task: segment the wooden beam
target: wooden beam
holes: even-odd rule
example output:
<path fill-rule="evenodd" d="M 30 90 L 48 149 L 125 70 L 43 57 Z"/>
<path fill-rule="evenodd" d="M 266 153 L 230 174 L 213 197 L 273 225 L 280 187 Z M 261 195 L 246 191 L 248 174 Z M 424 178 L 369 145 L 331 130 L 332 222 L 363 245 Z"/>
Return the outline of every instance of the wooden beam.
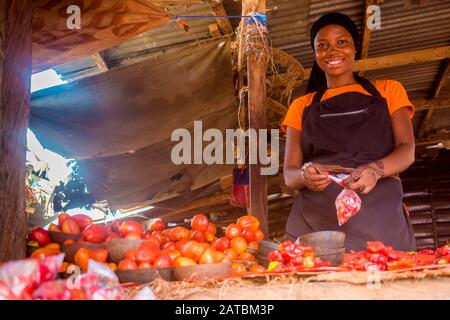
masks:
<path fill-rule="evenodd" d="M 407 65 L 426 62 L 436 61 L 450 58 L 450 46 L 444 46 L 435 48 L 410 51 L 400 53 L 356 60 L 353 69 L 354 72 L 382 69 Z M 305 79 L 309 78 L 311 72 L 311 68 L 307 68 L 305 71 Z"/>
<path fill-rule="evenodd" d="M 433 99 L 437 99 L 439 95 L 441 90 L 445 83 L 450 73 L 450 59 L 446 59 L 444 62 L 443 70 L 442 71 L 438 76 L 434 90 L 433 95 Z M 422 138 L 427 131 L 428 131 L 431 124 L 432 116 L 434 110 L 434 106 L 431 106 L 428 110 L 425 118 L 421 124 L 418 134 L 418 137 Z"/>
<path fill-rule="evenodd" d="M 411 101 L 414 106 L 416 111 L 420 111 L 427 110 L 431 108 L 435 110 L 437 109 L 441 109 L 450 108 L 450 98 L 446 98 L 444 99 L 418 99 Z"/>
<path fill-rule="evenodd" d="M 94 60 L 97 66 L 101 72 L 107 72 L 109 69 L 106 63 L 103 58 L 98 51 L 97 53 L 93 54 L 92 57 Z"/>
<path fill-rule="evenodd" d="M 32 36 L 32 1 L 28 0 L 0 1 L 0 147 L 0 261 L 24 258 L 26 253 L 26 242 L 27 220 L 24 203 L 25 177 L 26 133 L 29 117 L 30 105 Z"/>
<path fill-rule="evenodd" d="M 214 24 L 210 24 L 208 27 L 211 34 L 214 39 L 216 39 L 222 36 L 222 34 L 220 30 L 219 29 L 218 25 L 215 22 Z"/>
<path fill-rule="evenodd" d="M 216 21 L 219 28 L 223 35 L 225 35 L 233 33 L 232 25 L 231 24 L 229 19 L 227 18 L 216 18 Z M 207 3 L 210 5 L 211 9 L 216 16 L 227 16 L 227 13 L 222 3 L 214 0 L 207 0 Z"/>
<path fill-rule="evenodd" d="M 259 32 L 254 25 L 246 25 L 246 34 L 250 36 L 254 42 L 253 47 L 261 48 L 261 50 L 248 50 L 247 61 L 248 97 L 248 107 L 249 129 L 255 129 L 259 138 L 259 129 L 266 129 L 266 111 L 267 107 L 266 88 L 266 73 L 268 56 Z M 256 216 L 260 220 L 261 228 L 267 239 L 269 237 L 268 214 L 268 199 L 267 201 L 268 189 L 267 176 L 261 175 L 261 165 L 258 159 L 252 159 L 250 156 L 249 175 L 249 185 L 250 202 L 249 213 Z M 243 0 L 243 16 L 252 11 L 251 5 L 250 1 Z M 258 5 L 255 12 L 265 12 L 265 0 L 258 0 Z M 250 140 L 250 151 L 253 147 L 259 141 Z"/>

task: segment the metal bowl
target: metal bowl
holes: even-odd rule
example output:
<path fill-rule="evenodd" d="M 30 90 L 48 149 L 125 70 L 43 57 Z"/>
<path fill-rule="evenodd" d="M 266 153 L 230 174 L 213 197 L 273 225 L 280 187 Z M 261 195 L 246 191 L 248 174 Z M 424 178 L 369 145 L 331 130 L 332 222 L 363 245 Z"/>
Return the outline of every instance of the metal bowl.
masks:
<path fill-rule="evenodd" d="M 303 245 L 314 247 L 326 248 L 330 249 L 335 248 L 344 248 L 345 238 L 345 233 L 338 231 L 318 231 L 320 232 L 315 232 L 307 234 L 300 236 L 297 240 Z"/>
<path fill-rule="evenodd" d="M 81 234 L 67 234 L 62 232 L 48 231 L 50 237 L 52 242 L 57 243 L 61 246 L 63 246 L 65 241 L 67 240 L 71 240 L 76 241 L 81 238 Z"/>
<path fill-rule="evenodd" d="M 231 274 L 231 263 L 214 263 L 212 264 L 202 264 L 190 266 L 178 267 L 174 267 L 173 270 L 174 280 L 178 281 L 187 280 L 205 280 L 228 275 Z"/>
<path fill-rule="evenodd" d="M 116 263 L 125 258 L 125 253 L 130 249 L 135 249 L 145 240 L 139 240 L 119 239 L 115 239 L 108 241 L 106 244 L 106 248 L 108 249 L 109 253 L 110 260 Z"/>
<path fill-rule="evenodd" d="M 161 278 L 167 281 L 172 281 L 173 277 L 173 268 L 149 268 L 151 269 L 131 270 L 117 270 L 116 273 L 121 283 L 148 283 L 158 278 Z"/>

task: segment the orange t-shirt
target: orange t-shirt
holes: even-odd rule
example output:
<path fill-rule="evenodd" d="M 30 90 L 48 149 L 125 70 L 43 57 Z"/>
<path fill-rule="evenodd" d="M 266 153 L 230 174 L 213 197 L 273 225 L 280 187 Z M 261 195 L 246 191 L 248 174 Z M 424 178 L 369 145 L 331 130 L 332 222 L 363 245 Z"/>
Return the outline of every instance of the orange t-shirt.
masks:
<path fill-rule="evenodd" d="M 392 114 L 401 108 L 405 107 L 409 109 L 410 117 L 412 118 L 414 114 L 414 108 L 407 95 L 406 91 L 400 82 L 393 80 L 377 80 L 372 82 L 376 88 L 387 101 L 390 115 Z M 299 131 L 302 131 L 302 117 L 304 109 L 311 105 L 315 92 L 314 93 L 310 93 L 295 99 L 289 108 L 283 121 L 281 127 L 282 131 L 286 133 L 286 126 L 291 127 Z M 327 89 L 321 99 L 323 101 L 337 95 L 348 92 L 359 92 L 366 95 L 371 95 L 359 84 L 353 84 L 342 87 Z"/>

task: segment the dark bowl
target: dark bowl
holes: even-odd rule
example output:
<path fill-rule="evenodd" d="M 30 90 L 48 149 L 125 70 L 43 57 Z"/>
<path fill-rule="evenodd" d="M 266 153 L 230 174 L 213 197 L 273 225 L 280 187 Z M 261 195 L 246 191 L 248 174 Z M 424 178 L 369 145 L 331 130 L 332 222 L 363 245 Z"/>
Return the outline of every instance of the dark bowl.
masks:
<path fill-rule="evenodd" d="M 110 260 L 116 263 L 117 263 L 125 257 L 125 253 L 130 249 L 135 249 L 145 240 L 140 240 L 118 239 L 114 239 L 109 241 L 105 244 L 107 249 L 108 249 L 109 253 Z"/>
<path fill-rule="evenodd" d="M 341 265 L 344 260 L 345 250 L 343 252 L 339 252 L 332 254 L 318 255 L 319 258 L 323 261 L 330 261 L 332 266 L 337 266 Z"/>
<path fill-rule="evenodd" d="M 70 239 L 71 240 L 76 241 L 81 238 L 81 234 L 67 234 L 62 232 L 48 231 L 50 237 L 52 242 L 57 243 L 61 246 L 63 246 L 65 241 Z"/>
<path fill-rule="evenodd" d="M 320 232 L 315 232 L 307 234 L 300 236 L 297 240 L 303 245 L 314 247 L 329 248 L 329 249 L 336 248 L 343 248 L 345 241 L 345 233 L 337 231 L 318 231 Z"/>
<path fill-rule="evenodd" d="M 205 280 L 223 276 L 231 275 L 231 263 L 215 263 L 213 264 L 202 264 L 190 266 L 178 267 L 174 267 L 173 270 L 174 280 L 178 281 L 187 280 Z"/>
<path fill-rule="evenodd" d="M 106 249 L 106 246 L 102 244 L 93 243 L 87 242 L 79 242 L 72 244 L 68 245 L 64 245 L 62 246 L 62 250 L 65 254 L 65 260 L 68 262 L 73 263 L 74 261 L 74 257 L 78 249 L 82 248 L 86 248 L 92 250 L 102 249 Z"/>
<path fill-rule="evenodd" d="M 117 270 L 116 273 L 121 283 L 148 283 L 158 278 L 161 278 L 167 281 L 172 281 L 173 277 L 173 268 L 149 268 L 151 269 L 131 270 Z"/>

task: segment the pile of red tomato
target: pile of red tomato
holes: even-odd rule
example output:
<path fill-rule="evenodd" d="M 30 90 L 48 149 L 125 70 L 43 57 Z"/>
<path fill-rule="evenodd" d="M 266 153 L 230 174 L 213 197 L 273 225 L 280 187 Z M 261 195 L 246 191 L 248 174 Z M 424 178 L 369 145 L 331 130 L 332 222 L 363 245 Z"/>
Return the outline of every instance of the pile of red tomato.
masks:
<path fill-rule="evenodd" d="M 277 250 L 273 250 L 269 253 L 268 258 L 270 262 L 269 264 L 268 271 L 275 272 L 301 271 L 323 267 L 330 266 L 330 262 L 322 261 L 317 257 L 315 257 L 314 253 L 310 247 L 304 246 L 298 243 L 293 243 L 290 239 L 280 244 Z"/>
<path fill-rule="evenodd" d="M 450 263 L 450 247 L 446 246 L 439 248 L 435 251 L 431 249 L 426 249 L 415 252 L 407 252 L 394 250 L 391 246 L 386 246 L 380 241 L 367 242 L 367 251 L 346 253 L 345 258 L 344 267 L 352 270 L 365 271 L 370 270 L 389 271 L 436 264 L 446 264 Z"/>
<path fill-rule="evenodd" d="M 119 262 L 118 269 L 123 270 L 188 266 L 224 262 L 232 262 L 236 260 L 242 260 L 248 262 L 255 261 L 255 257 L 247 251 L 248 247 L 257 250 L 259 241 L 265 237 L 259 227 L 261 222 L 254 216 L 244 216 L 239 218 L 236 223 L 232 223 L 225 228 L 224 236 L 217 237 L 217 228 L 215 224 L 211 223 L 205 214 L 196 214 L 191 221 L 191 229 L 181 226 L 166 228 L 164 222 L 159 220 L 153 223 L 147 231 L 143 233 L 141 238 L 137 236 L 142 231 L 136 232 L 137 226 L 121 224 L 119 233 L 126 238 L 130 239 L 130 234 L 137 234 L 131 238 L 146 240 L 136 248 L 127 251 L 123 260 Z M 233 263 L 233 270 L 239 273 L 243 273 L 240 263 Z"/>

